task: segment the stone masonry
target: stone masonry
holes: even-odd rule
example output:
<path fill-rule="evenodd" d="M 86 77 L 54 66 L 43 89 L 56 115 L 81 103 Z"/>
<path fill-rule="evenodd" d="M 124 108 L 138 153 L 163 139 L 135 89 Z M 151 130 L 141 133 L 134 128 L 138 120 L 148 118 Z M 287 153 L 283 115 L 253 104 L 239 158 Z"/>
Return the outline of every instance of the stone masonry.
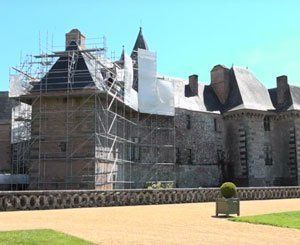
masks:
<path fill-rule="evenodd" d="M 153 190 L 138 189 L 134 190 L 94 191 L 96 190 L 58 191 L 34 191 L 12 192 L 0 192 L 0 211 L 29 210 L 60 209 L 70 208 L 93 207 L 125 206 L 136 205 L 147 205 L 166 204 L 185 203 L 208 202 L 214 201 L 221 196 L 219 188 L 200 188 L 198 189 L 175 189 Z M 300 191 L 299 187 L 271 187 L 265 188 L 262 187 L 258 188 L 238 188 L 238 197 L 242 200 L 264 200 L 271 199 L 294 198 L 300 198 Z"/>
<path fill-rule="evenodd" d="M 94 59 L 81 50 L 86 48 L 84 35 L 76 28 L 66 34 L 66 50 L 58 53 L 57 60 L 43 78 L 34 82 L 30 92 L 15 99 L 32 106 L 29 164 L 23 168 L 28 170 L 29 182 L 28 188 L 32 190 L 93 189 L 100 190 L 123 189 L 140 189 L 152 182 L 164 182 L 178 188 L 216 187 L 225 181 L 232 181 L 240 187 L 281 186 L 300 186 L 300 87 L 290 85 L 287 76 L 279 76 L 276 81 L 276 88 L 268 89 L 246 68 L 234 66 L 230 68 L 218 64 L 212 68 L 210 85 L 200 82 L 195 74 L 186 79 L 172 78 L 162 76 L 159 80 L 171 86 L 173 94 L 171 100 L 175 113 L 166 115 L 158 112 L 152 114 L 142 113 L 124 102 L 124 81 L 118 81 L 120 86 L 115 85 L 117 78 L 112 76 L 115 71 L 123 71 L 125 61 L 124 50 L 119 60 L 112 62 L 111 67 L 99 68 L 100 74 L 95 75 Z M 0 101 L 3 105 L 0 109 L 0 171 L 7 172 L 11 167 L 11 144 L 10 140 L 11 120 L 11 106 L 7 92 L 0 92 Z M 140 28 L 131 56 L 133 83 L 130 89 L 138 94 L 138 67 L 137 58 L 139 49 L 149 50 Z M 58 198 L 56 202 L 70 202 L 73 192 L 63 201 Z M 111 198 L 119 201 L 120 195 L 105 196 L 105 200 Z M 24 197 L 26 209 L 33 198 Z M 148 191 L 142 198 L 149 199 L 151 195 Z M 55 192 L 47 202 L 53 203 Z M 37 194 L 43 196 L 39 202 L 46 201 L 44 194 Z M 16 203 L 22 202 L 19 197 L 14 199 Z"/>

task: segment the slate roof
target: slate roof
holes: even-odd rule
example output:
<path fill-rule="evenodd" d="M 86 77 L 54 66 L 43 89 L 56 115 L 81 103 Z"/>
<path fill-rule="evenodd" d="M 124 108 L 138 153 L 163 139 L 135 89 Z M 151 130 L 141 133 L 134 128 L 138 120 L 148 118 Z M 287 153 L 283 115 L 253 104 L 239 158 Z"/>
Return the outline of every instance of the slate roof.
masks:
<path fill-rule="evenodd" d="M 292 103 L 293 103 L 289 109 L 290 110 L 300 110 L 300 87 L 295 86 L 291 86 L 290 84 L 290 91 L 292 99 Z"/>
<path fill-rule="evenodd" d="M 72 62 L 72 57 L 66 53 L 62 54 L 55 63 L 46 74 L 40 81 L 33 84 L 32 92 L 42 91 L 42 92 L 59 90 L 60 91 L 66 90 L 69 88 L 75 89 L 79 89 L 90 88 L 95 87 L 95 83 L 93 78 L 91 74 L 94 74 L 90 69 L 95 66 L 92 65 L 90 60 L 87 55 L 81 52 L 74 52 L 75 56 L 77 54 L 79 55 L 73 59 L 74 62 L 72 66 L 73 71 L 72 74 L 74 74 L 71 79 L 71 82 L 68 81 L 68 77 L 70 64 Z M 71 42 L 69 47 L 66 48 L 66 51 L 75 50 L 80 50 L 80 48 L 75 42 Z"/>
<path fill-rule="evenodd" d="M 268 91 L 266 87 L 247 69 L 239 67 L 233 66 L 231 69 L 233 74 L 232 81 L 233 85 L 231 93 L 229 94 L 229 98 L 231 106 L 228 107 L 228 111 L 232 111 L 242 109 L 260 110 L 262 111 L 273 110 L 275 109 L 273 105 Z"/>
<path fill-rule="evenodd" d="M 262 111 L 275 110 L 275 109 L 272 103 L 270 95 L 268 91 L 249 70 L 244 68 L 233 66 L 230 70 L 230 89 L 228 97 L 225 103 L 221 104 L 214 91 L 211 85 L 206 85 L 198 82 L 198 96 L 186 97 L 184 95 L 184 86 L 189 83 L 186 81 L 177 79 L 175 89 L 175 107 L 179 108 L 205 112 L 214 112 L 218 111 L 222 113 L 239 110 L 258 110 Z"/>
<path fill-rule="evenodd" d="M 247 69 L 234 66 L 229 70 L 230 82 L 229 94 L 226 101 L 222 104 L 217 97 L 212 86 L 198 83 L 198 96 L 185 97 L 185 86 L 189 83 L 184 79 L 166 78 L 174 82 L 174 98 L 175 108 L 179 108 L 196 111 L 209 112 L 221 112 L 221 113 L 239 110 L 255 110 L 264 111 L 275 110 L 277 97 L 276 89 L 267 90 L 259 80 Z M 34 82 L 31 92 L 63 91 L 71 88 L 76 89 L 102 88 L 103 84 L 103 78 L 101 73 L 95 71 L 96 67 L 95 61 L 88 53 L 80 52 L 73 52 L 77 57 L 71 57 L 72 52 L 62 52 L 55 63 L 46 74 L 39 82 Z M 292 110 L 300 110 L 300 87 L 290 86 L 290 93 L 286 101 L 285 109 Z M 145 40 L 142 32 L 142 28 L 140 28 L 131 56 L 136 56 L 136 50 L 141 49 L 148 50 L 148 46 Z M 66 51 L 81 50 L 80 46 L 73 40 L 66 49 Z M 121 65 L 124 60 L 124 48 L 120 60 L 115 63 Z M 74 63 L 71 66 L 73 76 L 69 81 L 68 77 L 70 73 L 70 63 Z M 106 70 L 113 69 L 112 65 Z M 220 66 L 226 68 L 225 66 L 219 65 Z"/>
<path fill-rule="evenodd" d="M 138 51 L 138 49 L 142 49 L 147 50 L 149 49 L 147 44 L 142 33 L 142 29 L 141 26 L 135 43 L 133 49 L 133 51 Z"/>
<path fill-rule="evenodd" d="M 216 95 L 213 90 L 213 88 L 209 85 L 205 85 L 204 88 L 204 94 L 203 92 L 204 99 L 204 103 L 207 110 L 208 111 L 220 111 L 220 103 Z"/>
<path fill-rule="evenodd" d="M 289 85 L 287 86 L 289 86 L 287 91 L 285 95 L 284 102 L 283 104 L 278 105 L 277 100 L 277 88 L 269 89 L 269 93 L 272 100 L 272 102 L 274 106 L 278 111 L 295 110 L 300 110 L 300 87 Z"/>
<path fill-rule="evenodd" d="M 185 87 L 188 83 L 188 81 L 182 79 L 174 78 L 168 78 L 174 82 L 174 103 L 175 108 L 177 108 L 195 111 L 206 112 L 212 112 L 219 113 L 218 110 L 219 109 L 218 105 L 218 100 L 213 91 L 211 87 L 202 83 L 198 83 L 198 95 L 196 96 L 186 97 L 185 94 Z"/>

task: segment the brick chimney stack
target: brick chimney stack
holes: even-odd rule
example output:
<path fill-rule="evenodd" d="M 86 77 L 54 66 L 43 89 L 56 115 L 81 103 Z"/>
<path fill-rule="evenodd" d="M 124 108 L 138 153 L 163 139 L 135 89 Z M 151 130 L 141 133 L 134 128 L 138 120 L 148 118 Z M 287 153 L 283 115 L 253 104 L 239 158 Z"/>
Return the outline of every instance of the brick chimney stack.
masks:
<path fill-rule="evenodd" d="M 288 98 L 289 96 L 289 90 L 288 77 L 286 75 L 282 75 L 282 76 L 277 77 L 277 104 L 280 105 L 284 104 Z"/>
<path fill-rule="evenodd" d="M 194 75 L 196 74 L 189 76 L 189 85 L 191 92 L 192 96 L 197 96 L 198 94 L 198 75 Z"/>
<path fill-rule="evenodd" d="M 189 84 L 187 85 L 185 85 L 185 96 L 187 97 L 198 96 L 198 75 L 194 75 L 196 74 L 189 76 Z"/>
<path fill-rule="evenodd" d="M 220 102 L 223 104 L 225 103 L 228 97 L 230 90 L 230 71 L 227 67 L 220 65 L 215 65 L 211 71 L 211 85 Z"/>
<path fill-rule="evenodd" d="M 85 36 L 82 34 L 81 33 L 78 29 L 72 29 L 70 32 L 66 33 L 66 44 L 65 42 L 66 48 L 71 45 L 69 44 L 74 41 L 75 42 L 76 42 L 78 46 L 79 46 L 83 49 L 85 49 Z"/>

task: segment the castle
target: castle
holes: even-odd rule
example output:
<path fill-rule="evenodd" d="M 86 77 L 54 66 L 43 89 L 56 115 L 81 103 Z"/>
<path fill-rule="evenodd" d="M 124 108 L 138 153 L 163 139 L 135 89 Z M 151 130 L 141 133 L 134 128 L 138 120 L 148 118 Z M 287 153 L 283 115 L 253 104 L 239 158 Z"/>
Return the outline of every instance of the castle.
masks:
<path fill-rule="evenodd" d="M 130 56 L 123 50 L 120 60 L 112 61 L 104 55 L 104 48 L 88 48 L 85 36 L 78 29 L 72 29 L 66 36 L 65 50 L 36 56 L 42 69 L 35 73 L 19 69 L 10 79 L 10 93 L 1 92 L 0 125 L 1 146 L 0 169 L 2 173 L 0 182 L 5 188 L 20 189 L 99 189 L 144 188 L 154 183 L 160 182 L 167 187 L 214 187 L 225 181 L 231 181 L 240 186 L 265 186 L 300 185 L 300 87 L 289 85 L 287 76 L 277 77 L 277 88 L 268 89 L 247 69 L 235 66 L 228 68 L 222 65 L 215 65 L 211 71 L 211 82 L 208 86 L 200 82 L 197 75 L 192 75 L 186 80 L 159 75 L 156 70 L 156 54 L 150 51 L 140 29 Z"/>

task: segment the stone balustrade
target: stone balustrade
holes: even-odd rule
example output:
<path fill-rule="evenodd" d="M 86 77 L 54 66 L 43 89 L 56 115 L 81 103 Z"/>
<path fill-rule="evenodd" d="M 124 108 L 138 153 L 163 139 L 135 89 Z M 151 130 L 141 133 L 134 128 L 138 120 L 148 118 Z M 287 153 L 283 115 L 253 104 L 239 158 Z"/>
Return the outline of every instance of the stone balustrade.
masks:
<path fill-rule="evenodd" d="M 220 188 L 194 188 L 192 189 L 170 189 L 152 190 L 144 189 L 103 191 L 99 190 L 93 190 L 55 191 L 0 191 L 0 211 L 26 210 L 60 209 L 69 208 L 92 207 L 124 206 L 135 205 L 173 204 L 180 203 L 213 202 L 220 196 Z M 238 195 L 241 200 L 258 200 L 273 199 L 296 198 L 300 198 L 300 186 L 295 187 L 266 187 L 238 188 Z"/>

